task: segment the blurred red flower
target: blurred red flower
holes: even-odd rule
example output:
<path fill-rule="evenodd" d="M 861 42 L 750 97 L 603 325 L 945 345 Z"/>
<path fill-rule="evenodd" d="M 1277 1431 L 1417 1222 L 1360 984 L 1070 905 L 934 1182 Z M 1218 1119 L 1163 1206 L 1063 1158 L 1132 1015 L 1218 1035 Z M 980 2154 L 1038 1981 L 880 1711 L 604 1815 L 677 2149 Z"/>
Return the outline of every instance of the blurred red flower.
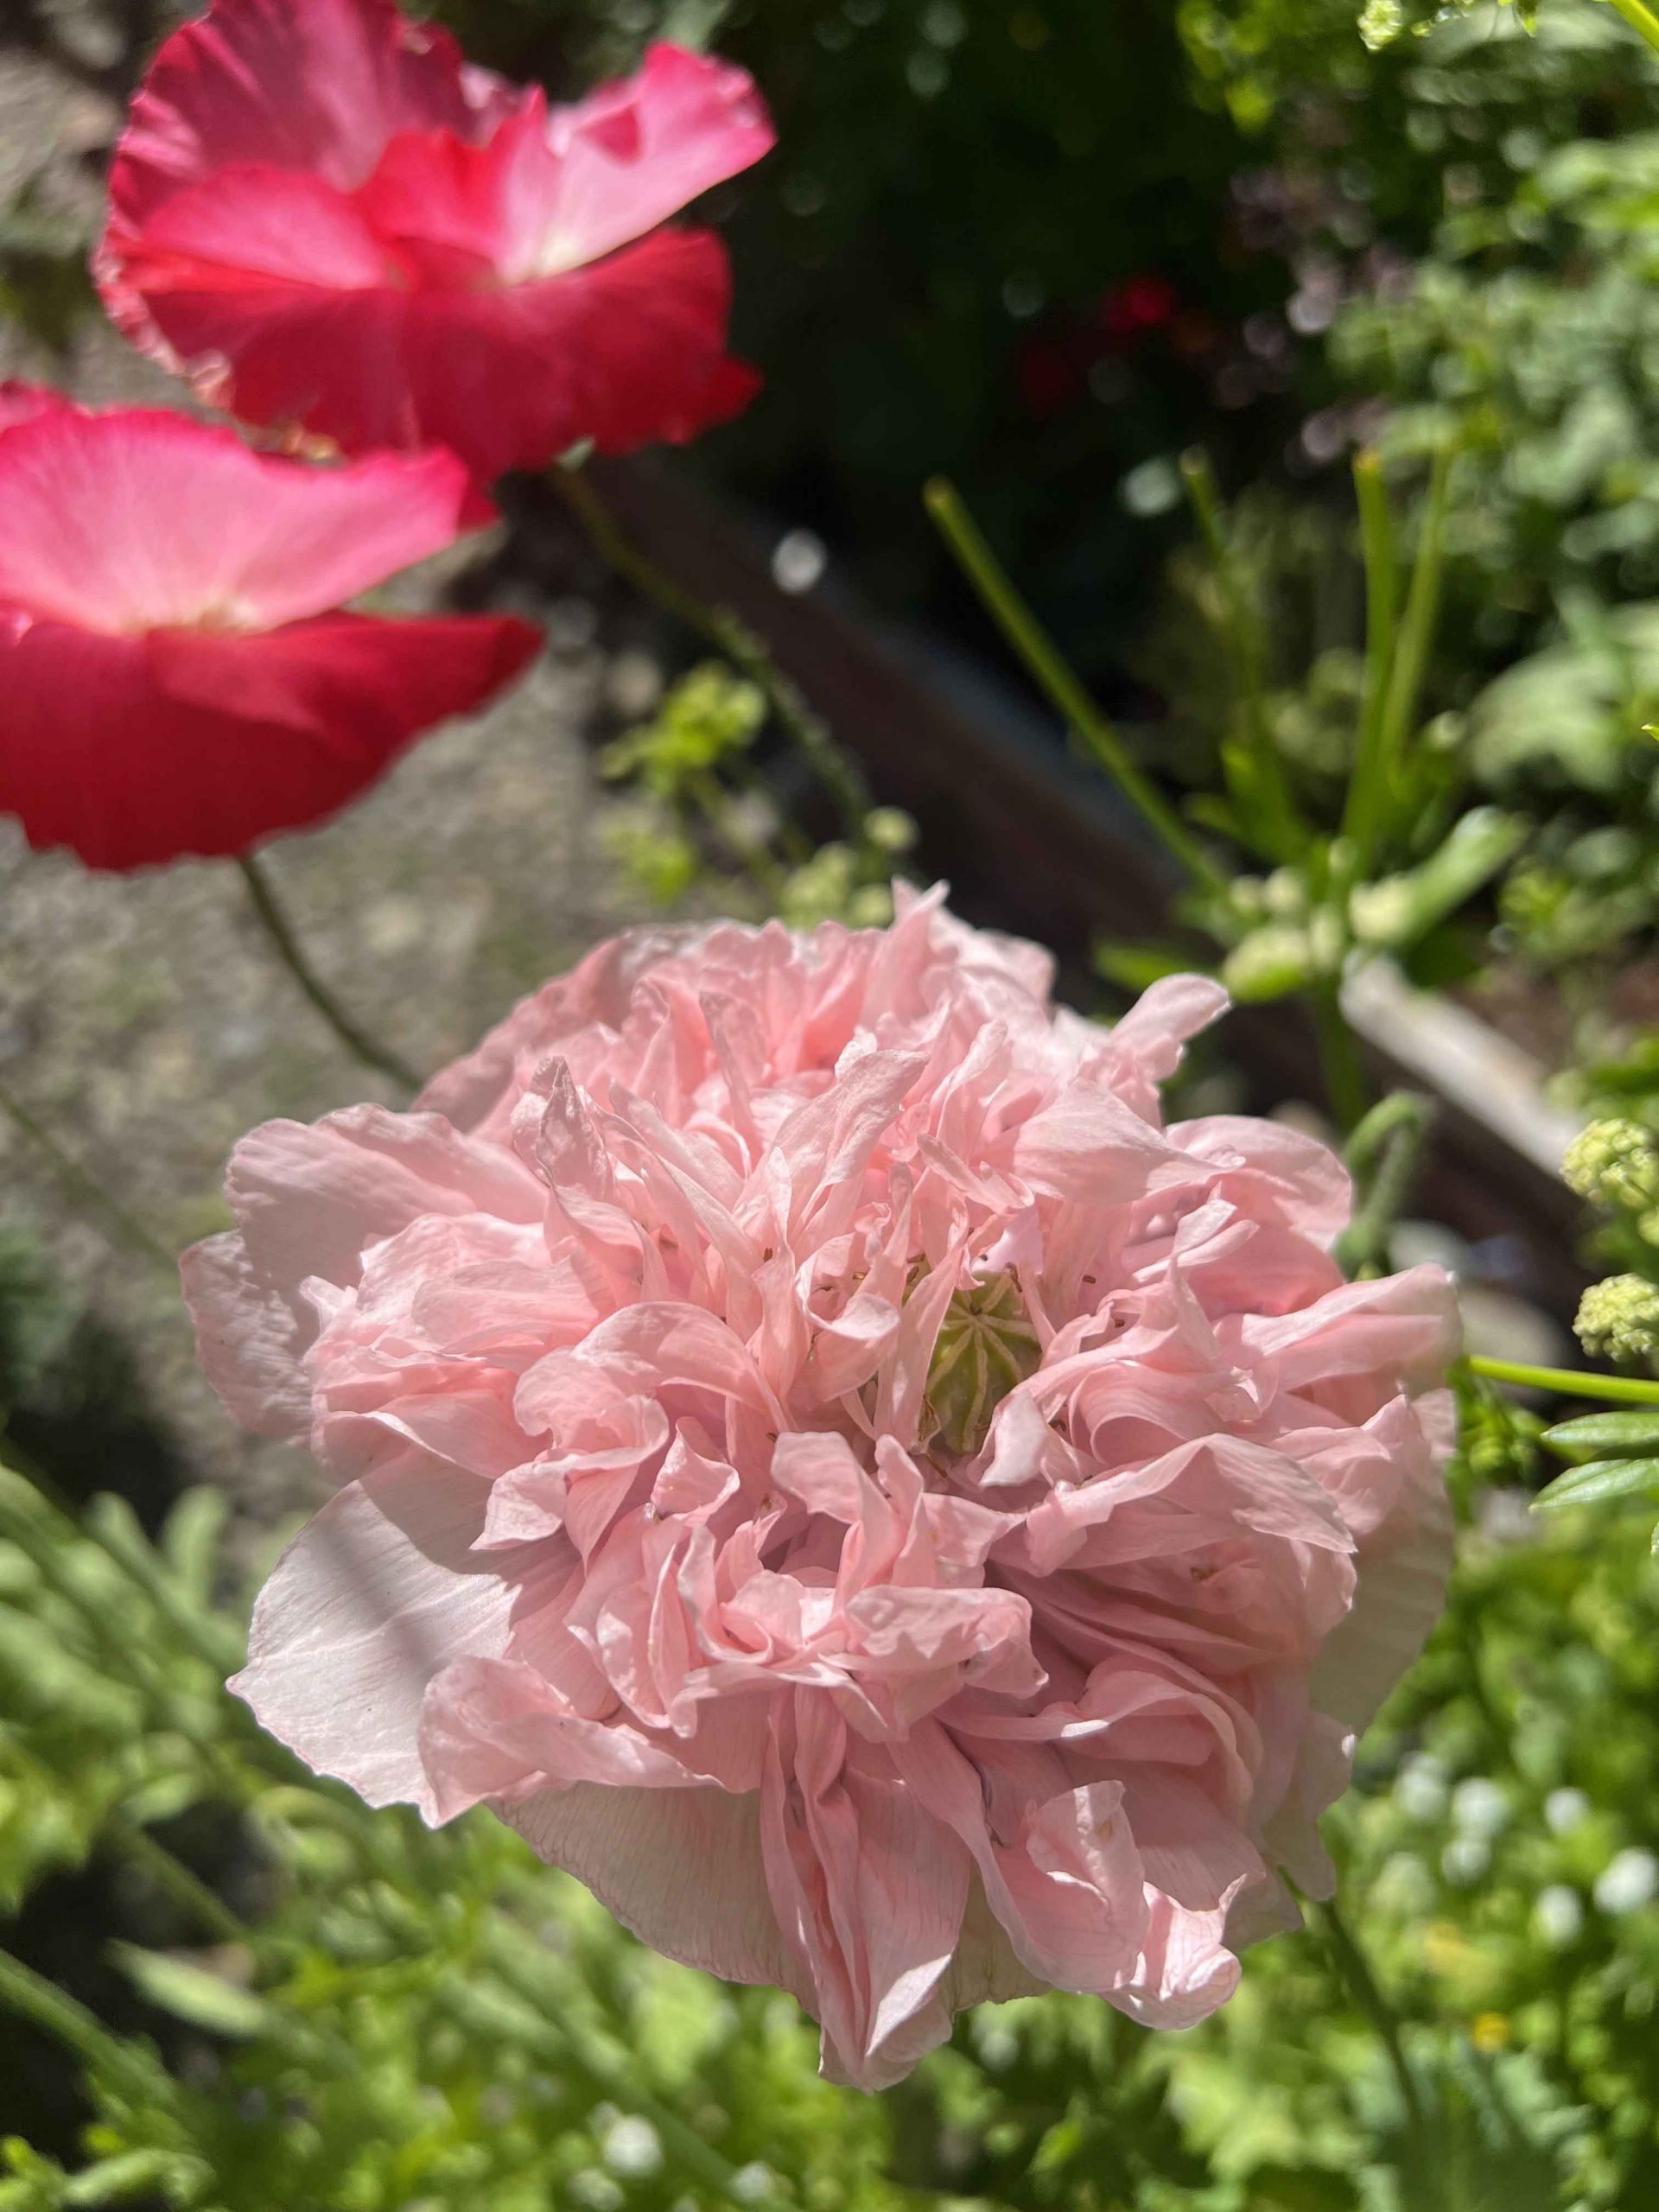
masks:
<path fill-rule="evenodd" d="M 417 733 L 480 704 L 523 669 L 541 642 L 533 627 L 509 618 L 377 619 L 337 611 L 343 601 L 454 542 L 470 481 L 452 454 L 383 455 L 328 469 L 251 452 L 232 431 L 157 410 L 84 411 L 54 394 L 0 385 L 0 809 L 19 817 L 33 846 L 70 846 L 91 866 L 122 870 L 181 856 L 237 854 L 268 834 L 316 821 L 366 787 Z"/>
<path fill-rule="evenodd" d="M 609 454 L 690 438 L 744 406 L 760 379 L 724 352 L 731 280 L 724 247 L 709 230 L 662 227 L 693 198 L 760 158 L 774 134 L 746 73 L 665 43 L 652 48 L 639 73 L 564 109 L 466 63 L 446 33 L 405 19 L 391 0 L 219 0 L 165 41 L 135 102 L 111 173 L 111 219 L 94 264 L 108 310 L 137 345 L 191 378 L 201 397 L 252 423 L 304 428 L 348 451 L 446 444 L 484 481 L 512 467 L 540 467 L 584 440 Z"/>
<path fill-rule="evenodd" d="M 1177 313 L 1179 300 L 1173 284 L 1160 274 L 1152 272 L 1135 275 L 1109 289 L 1101 299 L 1098 315 L 1103 327 L 1116 339 L 1129 340 L 1167 327 Z"/>

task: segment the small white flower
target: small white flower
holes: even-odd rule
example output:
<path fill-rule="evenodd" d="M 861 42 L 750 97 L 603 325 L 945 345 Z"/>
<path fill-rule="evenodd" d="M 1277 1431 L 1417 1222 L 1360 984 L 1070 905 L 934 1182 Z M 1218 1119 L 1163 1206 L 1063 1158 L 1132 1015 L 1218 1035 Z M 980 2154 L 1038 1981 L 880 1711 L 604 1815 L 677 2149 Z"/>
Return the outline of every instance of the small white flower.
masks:
<path fill-rule="evenodd" d="M 1631 1847 L 1619 1852 L 1604 1870 L 1594 1886 L 1594 1899 L 1600 1909 L 1611 1916 L 1634 1912 L 1649 1904 L 1659 1891 L 1659 1859 L 1645 1848 Z"/>
<path fill-rule="evenodd" d="M 1465 1834 L 1455 1837 L 1446 1847 L 1441 1859 L 1442 1872 L 1448 1882 L 1458 1887 L 1469 1887 L 1478 1882 L 1489 1867 L 1491 1855 L 1489 1845 L 1484 1839 Z"/>
<path fill-rule="evenodd" d="M 1534 1923 L 1541 1939 L 1554 1948 L 1566 1948 L 1576 1940 L 1582 1928 L 1584 1916 L 1581 1900 L 1577 1891 L 1565 1884 L 1554 1884 L 1541 1891 L 1535 1902 Z"/>
<path fill-rule="evenodd" d="M 1395 1785 L 1395 1796 L 1403 1810 L 1413 1818 L 1427 1821 L 1438 1819 L 1445 1812 L 1448 1794 L 1447 1777 L 1438 1761 L 1425 1754 L 1413 1756 L 1402 1764 Z"/>
<path fill-rule="evenodd" d="M 1500 1833 L 1508 1821 L 1510 1813 L 1505 1795 L 1497 1784 L 1487 1778 L 1477 1777 L 1460 1782 L 1452 1795 L 1452 1815 L 1455 1826 L 1464 1835 L 1487 1840 Z"/>
<path fill-rule="evenodd" d="M 1590 1801 L 1582 1790 L 1570 1787 L 1563 1787 L 1552 1791 L 1544 1803 L 1545 1820 L 1552 1833 L 1558 1835 L 1565 1834 L 1581 1822 L 1591 1810 Z"/>
<path fill-rule="evenodd" d="M 642 2177 L 656 2173 L 663 2164 L 663 2150 L 656 2129 L 646 2120 L 635 2116 L 622 2116 L 614 2122 L 605 2137 L 601 2152 L 606 2164 L 612 2172 L 627 2177 Z"/>

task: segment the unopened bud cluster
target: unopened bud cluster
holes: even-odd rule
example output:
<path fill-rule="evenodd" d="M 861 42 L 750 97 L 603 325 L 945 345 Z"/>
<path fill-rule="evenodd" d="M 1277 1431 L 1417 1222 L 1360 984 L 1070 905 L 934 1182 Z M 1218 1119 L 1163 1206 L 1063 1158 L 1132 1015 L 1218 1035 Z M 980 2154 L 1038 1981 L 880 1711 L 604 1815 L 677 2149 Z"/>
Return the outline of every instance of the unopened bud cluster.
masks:
<path fill-rule="evenodd" d="M 1639 1275 L 1629 1273 L 1612 1276 L 1592 1287 L 1583 1294 L 1574 1327 L 1586 1354 L 1625 1364 L 1659 1365 L 1659 1286 Z"/>
<path fill-rule="evenodd" d="M 1570 1147 L 1561 1166 L 1564 1179 L 1577 1194 L 1609 1210 L 1630 1216 L 1643 1239 L 1659 1244 L 1659 1144 L 1653 1131 L 1630 1119 L 1607 1118 L 1589 1123 Z"/>

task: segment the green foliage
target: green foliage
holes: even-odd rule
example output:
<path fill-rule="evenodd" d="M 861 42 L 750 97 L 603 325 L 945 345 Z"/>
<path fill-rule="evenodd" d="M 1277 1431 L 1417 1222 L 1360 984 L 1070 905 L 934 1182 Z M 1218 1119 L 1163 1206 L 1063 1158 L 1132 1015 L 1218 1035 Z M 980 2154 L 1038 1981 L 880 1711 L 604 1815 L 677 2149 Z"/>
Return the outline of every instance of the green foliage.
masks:
<path fill-rule="evenodd" d="M 601 756 L 601 773 L 632 793 L 631 803 L 615 813 L 608 828 L 609 849 L 634 882 L 661 905 L 672 905 L 718 885 L 723 902 L 777 913 L 792 926 L 808 927 L 832 918 L 859 926 L 880 926 L 892 918 L 891 882 L 914 842 L 915 827 L 898 809 L 867 805 L 849 829 L 855 835 L 815 845 L 780 810 L 778 797 L 753 758 L 767 718 L 767 700 L 759 686 L 720 661 L 696 665 L 671 687 L 653 715 L 608 745 Z"/>
<path fill-rule="evenodd" d="M 1363 1751 L 1358 1789 L 1332 1821 L 1345 1912 L 1400 2022 L 1402 2078 L 1319 1932 L 1280 1939 L 1251 1953 L 1240 1997 L 1203 2030 L 1153 2037 L 1091 2001 L 1057 1997 L 980 2010 L 904 2088 L 873 2100 L 817 2080 L 815 2037 L 788 1999 L 721 1986 L 645 1953 L 574 1882 L 538 1866 L 512 1834 L 480 1814 L 436 1834 L 302 1774 L 218 1686 L 238 1634 L 211 1593 L 226 1586 L 214 1504 L 187 1498 L 155 1548 L 106 1504 L 78 1526 L 13 1476 L 0 1484 L 0 1647 L 18 1654 L 0 1701 L 0 1859 L 12 1905 L 59 1866 L 113 1853 L 175 1913 L 172 1942 L 118 1947 L 115 1961 L 143 1996 L 154 2037 L 118 2033 L 0 1954 L 0 2003 L 69 2045 L 92 2112 L 78 2169 L 13 2144 L 4 2152 L 0 2206 L 22 2212 L 138 2199 L 213 2212 L 391 2212 L 409 2207 L 773 2208 L 773 2212 L 893 2212 L 915 2199 L 1083 2212 L 1481 2212 L 1630 2207 L 1659 2176 L 1659 1933 L 1641 1905 L 1659 1708 L 1659 1577 L 1614 1522 L 1569 1510 L 1522 1538 L 1497 1514 L 1465 1533 L 1449 1618 Z M 232 1907 L 156 1840 L 189 1807 L 232 1818 L 244 1867 Z"/>
<path fill-rule="evenodd" d="M 1484 603 L 1483 635 L 1497 645 L 1517 638 L 1576 588 L 1609 598 L 1650 597 L 1659 580 L 1659 481 L 1651 459 L 1659 395 L 1651 371 L 1656 342 L 1651 213 L 1659 188 L 1659 139 L 1651 131 L 1613 140 L 1531 145 L 1528 160 L 1492 206 L 1480 199 L 1449 215 L 1406 294 L 1355 305 L 1335 332 L 1336 360 L 1352 380 L 1398 402 L 1386 435 L 1390 450 L 1409 454 L 1454 429 L 1471 454 L 1471 493 L 1453 548 Z"/>

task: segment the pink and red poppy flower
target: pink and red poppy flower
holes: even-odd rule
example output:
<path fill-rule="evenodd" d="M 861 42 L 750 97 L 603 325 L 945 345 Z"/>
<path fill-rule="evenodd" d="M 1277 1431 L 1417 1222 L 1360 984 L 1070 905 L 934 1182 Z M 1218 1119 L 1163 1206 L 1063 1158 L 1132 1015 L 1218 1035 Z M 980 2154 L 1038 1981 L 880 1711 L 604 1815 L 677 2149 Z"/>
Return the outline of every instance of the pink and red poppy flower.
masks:
<path fill-rule="evenodd" d="M 521 671 L 540 645 L 537 632 L 518 620 L 484 617 L 384 620 L 340 611 L 341 603 L 454 542 L 470 487 L 465 467 L 452 454 L 383 455 L 328 469 L 251 452 L 230 429 L 151 410 L 86 412 L 51 394 L 0 386 L 0 810 L 18 817 L 35 847 L 68 846 L 92 866 L 122 870 L 179 857 L 238 854 L 258 839 L 327 816 L 371 783 L 417 734 L 476 708 Z"/>
<path fill-rule="evenodd" d="M 653 47 L 638 74 L 563 108 L 467 65 L 445 33 L 404 19 L 391 0 L 219 0 L 164 43 L 134 105 L 111 170 L 110 222 L 95 261 L 105 305 L 130 339 L 193 380 L 203 397 L 252 423 L 302 428 L 348 451 L 447 444 L 486 482 L 510 467 L 540 467 L 586 440 L 607 454 L 689 439 L 744 406 L 759 378 L 725 352 L 731 280 L 724 246 L 708 229 L 663 227 L 693 199 L 760 158 L 773 142 L 769 118 L 745 72 L 665 43 Z"/>

